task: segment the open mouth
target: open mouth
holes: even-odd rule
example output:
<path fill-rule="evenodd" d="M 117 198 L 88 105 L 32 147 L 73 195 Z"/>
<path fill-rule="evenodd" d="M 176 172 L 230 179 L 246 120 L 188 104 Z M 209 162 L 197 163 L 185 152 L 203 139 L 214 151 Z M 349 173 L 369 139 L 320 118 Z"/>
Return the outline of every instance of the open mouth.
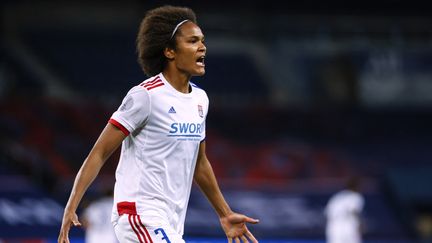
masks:
<path fill-rule="evenodd" d="M 198 58 L 196 62 L 199 66 L 205 66 L 204 60 L 205 58 L 205 56 L 202 56 Z"/>

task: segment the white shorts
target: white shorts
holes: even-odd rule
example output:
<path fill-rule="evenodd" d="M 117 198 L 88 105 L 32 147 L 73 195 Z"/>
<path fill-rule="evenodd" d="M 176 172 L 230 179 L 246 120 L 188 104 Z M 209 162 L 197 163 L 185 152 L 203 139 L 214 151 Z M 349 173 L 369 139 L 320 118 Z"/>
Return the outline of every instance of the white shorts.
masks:
<path fill-rule="evenodd" d="M 114 224 L 114 229 L 117 237 L 120 243 L 185 243 L 181 236 L 169 225 L 160 225 L 156 226 L 150 225 L 143 221 L 141 216 L 132 214 L 122 214 Z"/>

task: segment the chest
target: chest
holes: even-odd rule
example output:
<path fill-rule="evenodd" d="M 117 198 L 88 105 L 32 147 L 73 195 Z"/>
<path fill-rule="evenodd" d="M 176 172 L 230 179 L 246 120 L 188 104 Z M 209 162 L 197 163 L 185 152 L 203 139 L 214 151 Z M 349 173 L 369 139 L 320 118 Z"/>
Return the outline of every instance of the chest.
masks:
<path fill-rule="evenodd" d="M 203 133 L 204 133 L 205 119 L 207 112 L 207 105 L 205 104 L 205 100 L 198 97 L 180 97 L 165 95 L 167 96 L 152 98 L 151 111 L 147 127 L 155 132 L 167 137 L 178 138 L 191 138 L 195 137 L 200 138 Z"/>

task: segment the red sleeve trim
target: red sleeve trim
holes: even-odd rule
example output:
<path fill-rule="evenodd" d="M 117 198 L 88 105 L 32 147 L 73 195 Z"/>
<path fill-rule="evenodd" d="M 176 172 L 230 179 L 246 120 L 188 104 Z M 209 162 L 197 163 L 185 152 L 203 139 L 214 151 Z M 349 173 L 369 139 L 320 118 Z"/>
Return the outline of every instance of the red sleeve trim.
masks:
<path fill-rule="evenodd" d="M 121 124 L 117 121 L 112 118 L 108 121 L 110 123 L 119 129 L 127 136 L 128 136 L 130 132 Z"/>

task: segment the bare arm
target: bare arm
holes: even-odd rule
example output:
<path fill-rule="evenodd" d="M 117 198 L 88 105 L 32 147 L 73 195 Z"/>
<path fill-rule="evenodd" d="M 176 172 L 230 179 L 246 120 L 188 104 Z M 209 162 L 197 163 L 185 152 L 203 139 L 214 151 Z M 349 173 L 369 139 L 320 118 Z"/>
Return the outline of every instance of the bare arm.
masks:
<path fill-rule="evenodd" d="M 123 132 L 111 124 L 107 124 L 87 157 L 84 161 L 75 179 L 71 193 L 64 212 L 62 224 L 58 240 L 59 243 L 69 242 L 68 235 L 71 225 L 77 226 L 81 225 L 76 214 L 76 210 L 86 190 L 96 177 L 105 162 L 118 147 L 126 136 Z"/>
<path fill-rule="evenodd" d="M 229 242 L 232 242 L 233 238 L 236 242 L 240 242 L 240 238 L 244 242 L 248 242 L 248 239 L 253 242 L 257 242 L 257 241 L 247 228 L 245 223 L 258 223 L 259 221 L 238 213 L 233 212 L 225 200 L 221 192 L 209 160 L 207 158 L 205 150 L 205 141 L 200 144 L 199 152 L 194 177 L 195 182 L 197 183 L 201 190 L 209 200 L 219 217 L 222 227 L 226 234 Z"/>
<path fill-rule="evenodd" d="M 225 200 L 223 196 L 217 183 L 217 181 L 210 163 L 206 156 L 205 149 L 205 141 L 200 144 L 200 149 L 198 157 L 194 176 L 194 180 L 211 203 L 219 217 L 223 217 L 226 216 L 232 212 L 229 206 Z"/>

